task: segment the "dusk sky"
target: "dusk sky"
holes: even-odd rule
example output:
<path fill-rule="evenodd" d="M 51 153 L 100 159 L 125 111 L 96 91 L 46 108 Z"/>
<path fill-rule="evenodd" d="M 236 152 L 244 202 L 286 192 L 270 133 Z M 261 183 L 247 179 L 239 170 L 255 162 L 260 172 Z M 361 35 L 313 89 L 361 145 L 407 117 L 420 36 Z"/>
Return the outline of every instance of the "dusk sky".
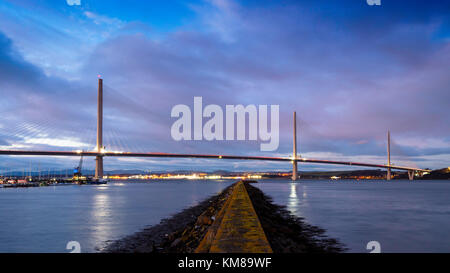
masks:
<path fill-rule="evenodd" d="M 365 0 L 341 1 L 236 1 L 218 0 L 196 1 L 140 1 L 60 0 L 46 1 L 24 0 L 0 0 L 0 149 L 35 150 L 92 150 L 95 146 L 97 79 L 99 74 L 104 80 L 104 142 L 107 150 L 117 151 L 292 156 L 292 112 L 297 111 L 299 155 L 309 158 L 386 163 L 386 132 L 392 131 L 392 164 L 426 168 L 442 168 L 450 165 L 450 1 L 381 1 L 381 6 L 369 6 Z M 216 104 L 224 108 L 228 104 L 280 105 L 280 146 L 275 152 L 260 152 L 260 141 L 174 141 L 169 131 L 176 119 L 170 117 L 172 107 L 180 103 L 193 107 L 194 96 L 202 96 L 204 105 Z M 188 170 L 290 170 L 289 164 L 181 159 L 121 159 L 105 158 L 105 169 Z M 0 171 L 28 169 L 31 161 L 33 168 L 73 168 L 80 158 L 22 157 L 0 156 Z M 347 167 L 300 164 L 300 170 L 319 170 L 351 169 Z M 88 158 L 85 167 L 93 170 L 94 159 Z"/>

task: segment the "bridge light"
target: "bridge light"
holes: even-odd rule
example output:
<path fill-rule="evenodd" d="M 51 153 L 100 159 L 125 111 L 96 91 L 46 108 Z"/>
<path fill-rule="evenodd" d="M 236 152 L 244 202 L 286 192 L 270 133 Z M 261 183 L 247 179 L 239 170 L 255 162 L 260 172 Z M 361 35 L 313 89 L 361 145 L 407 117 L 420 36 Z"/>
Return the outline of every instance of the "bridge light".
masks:
<path fill-rule="evenodd" d="M 219 156 L 219 159 L 222 159 L 222 156 Z"/>

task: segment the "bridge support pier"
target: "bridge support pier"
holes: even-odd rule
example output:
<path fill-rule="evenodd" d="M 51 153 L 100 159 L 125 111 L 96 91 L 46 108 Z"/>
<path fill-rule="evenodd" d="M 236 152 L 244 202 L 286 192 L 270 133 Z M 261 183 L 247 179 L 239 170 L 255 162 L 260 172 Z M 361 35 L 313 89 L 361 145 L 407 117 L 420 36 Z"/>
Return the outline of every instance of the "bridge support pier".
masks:
<path fill-rule="evenodd" d="M 97 156 L 96 159 L 96 164 L 95 175 L 95 179 L 99 179 L 103 178 L 103 157 L 101 156 Z"/>
<path fill-rule="evenodd" d="M 390 131 L 388 131 L 387 134 L 387 152 L 388 166 L 390 166 L 391 165 L 390 160 Z M 391 168 L 387 168 L 386 180 L 391 180 L 392 176 L 391 178 Z"/>
<path fill-rule="evenodd" d="M 411 179 L 411 182 L 414 178 L 414 176 L 415 172 L 411 170 L 409 171 L 408 172 L 408 177 L 410 181 Z"/>
<path fill-rule="evenodd" d="M 293 165 L 292 180 L 294 181 L 298 179 L 298 163 L 296 159 L 297 159 L 297 130 L 296 113 L 295 111 L 293 114 L 293 159 L 292 163 Z"/>
<path fill-rule="evenodd" d="M 298 179 L 298 168 L 297 161 L 293 161 L 293 167 L 292 180 L 295 181 Z"/>
<path fill-rule="evenodd" d="M 97 127 L 97 153 L 101 153 L 104 149 L 102 141 L 102 131 L 103 125 L 102 127 L 103 115 L 103 82 L 101 78 L 99 78 L 98 81 L 98 106 Z M 95 177 L 93 177 L 97 180 L 103 178 L 103 156 L 98 155 L 97 157 L 96 155 L 96 162 Z"/>

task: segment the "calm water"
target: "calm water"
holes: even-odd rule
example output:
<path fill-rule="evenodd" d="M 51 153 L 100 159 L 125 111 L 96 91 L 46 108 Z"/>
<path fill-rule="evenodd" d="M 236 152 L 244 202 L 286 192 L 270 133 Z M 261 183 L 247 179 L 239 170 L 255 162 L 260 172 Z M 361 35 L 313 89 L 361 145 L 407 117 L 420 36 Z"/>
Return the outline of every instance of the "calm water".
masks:
<path fill-rule="evenodd" d="M 105 241 L 120 238 L 138 231 L 147 226 L 159 223 L 162 218 L 166 218 L 219 192 L 232 182 L 222 182 L 190 181 L 172 181 L 141 183 L 108 183 L 107 185 L 61 186 L 15 189 L 0 189 L 0 252 L 70 252 L 65 248 L 68 241 L 77 241 L 81 244 L 81 252 L 95 252 L 96 247 L 102 247 Z"/>
<path fill-rule="evenodd" d="M 382 252 L 450 252 L 450 236 L 448 232 L 450 228 L 450 181 L 362 181 L 340 181 L 336 182 L 328 181 L 299 181 L 295 183 L 280 183 L 266 181 L 255 185 L 273 198 L 276 203 L 284 205 L 294 214 L 305 218 L 308 223 L 319 226 L 327 230 L 327 234 L 332 237 L 337 238 L 348 247 L 350 252 L 368 252 L 366 248 L 368 241 L 379 241 Z"/>
<path fill-rule="evenodd" d="M 79 241 L 83 252 L 94 252 L 96 248 L 103 246 L 105 241 L 119 238 L 133 233 L 149 225 L 157 224 L 162 219 L 178 212 L 220 191 L 233 181 L 164 181 L 144 183 L 112 183 L 96 186 L 67 186 L 18 189 L 0 189 L 0 252 L 69 252 L 65 248 L 68 241 Z M 323 181 L 301 181 L 294 183 L 287 181 L 273 181 L 265 180 L 255 185 L 272 197 L 276 203 L 284 205 L 293 213 L 304 218 L 310 223 L 326 229 L 328 235 L 339 239 L 349 247 L 351 252 L 367 252 L 366 243 L 374 240 L 380 242 L 382 252 L 450 252 L 450 237 L 447 232 L 450 228 L 450 181 L 419 182 L 399 181 L 388 182 L 382 181 L 363 182 L 341 181 L 337 182 Z"/>

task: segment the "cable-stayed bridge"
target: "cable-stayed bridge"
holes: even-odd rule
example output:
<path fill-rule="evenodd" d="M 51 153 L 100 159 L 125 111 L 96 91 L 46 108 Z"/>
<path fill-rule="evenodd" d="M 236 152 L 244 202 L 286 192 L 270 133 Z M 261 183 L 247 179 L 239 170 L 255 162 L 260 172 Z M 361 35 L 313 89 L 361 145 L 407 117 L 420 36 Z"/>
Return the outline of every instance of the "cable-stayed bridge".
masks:
<path fill-rule="evenodd" d="M 294 111 L 293 122 L 293 152 L 292 157 L 245 156 L 233 155 L 197 154 L 171 153 L 162 153 L 158 152 L 140 153 L 123 151 L 119 152 L 112 152 L 104 150 L 103 141 L 103 80 L 99 77 L 98 83 L 97 118 L 97 136 L 96 147 L 94 151 L 84 151 L 80 150 L 74 151 L 47 151 L 25 150 L 0 150 L 0 155 L 33 156 L 86 156 L 95 157 L 96 161 L 95 175 L 95 179 L 103 178 L 103 161 L 104 157 L 122 157 L 165 158 L 194 158 L 227 160 L 249 160 L 270 161 L 287 162 L 293 165 L 292 180 L 298 179 L 298 163 L 308 163 L 327 164 L 383 168 L 387 170 L 386 179 L 391 180 L 391 169 L 407 171 L 410 180 L 413 180 L 415 174 L 421 174 L 428 171 L 428 170 L 418 168 L 393 165 L 390 161 L 390 135 L 388 131 L 387 160 L 388 164 L 378 164 L 357 162 L 343 161 L 325 160 L 306 158 L 297 155 L 297 129 L 296 114 Z"/>

